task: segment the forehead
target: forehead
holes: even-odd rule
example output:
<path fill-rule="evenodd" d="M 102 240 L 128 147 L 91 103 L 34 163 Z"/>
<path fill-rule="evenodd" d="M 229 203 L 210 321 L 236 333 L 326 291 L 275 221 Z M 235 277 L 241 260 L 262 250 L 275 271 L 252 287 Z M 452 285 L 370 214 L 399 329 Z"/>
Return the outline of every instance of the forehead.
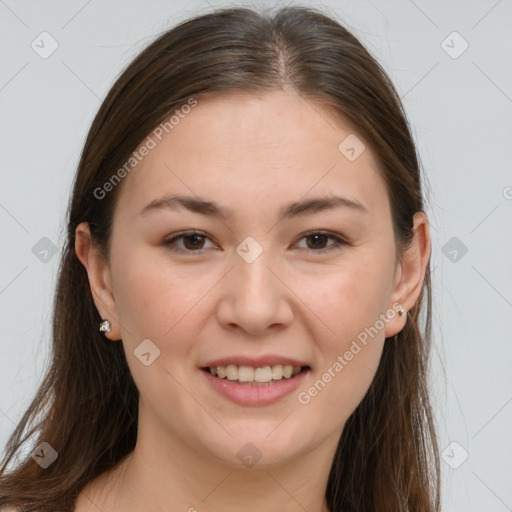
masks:
<path fill-rule="evenodd" d="M 217 203 L 229 205 L 230 209 L 253 210 L 255 206 L 276 204 L 276 211 L 283 202 L 283 197 L 296 200 L 308 194 L 319 195 L 335 192 L 359 200 L 372 211 L 381 211 L 388 206 L 385 185 L 379 172 L 377 163 L 368 147 L 354 160 L 349 158 L 339 149 L 344 140 L 358 143 L 350 124 L 319 103 L 293 92 L 276 91 L 262 95 L 242 94 L 222 94 L 209 97 L 198 97 L 196 105 L 181 112 L 166 129 L 149 134 L 152 147 L 124 180 L 117 208 L 128 215 L 135 215 L 150 201 L 169 193 L 185 193 L 207 199 L 214 197 Z M 359 152 L 362 146 L 354 148 Z"/>

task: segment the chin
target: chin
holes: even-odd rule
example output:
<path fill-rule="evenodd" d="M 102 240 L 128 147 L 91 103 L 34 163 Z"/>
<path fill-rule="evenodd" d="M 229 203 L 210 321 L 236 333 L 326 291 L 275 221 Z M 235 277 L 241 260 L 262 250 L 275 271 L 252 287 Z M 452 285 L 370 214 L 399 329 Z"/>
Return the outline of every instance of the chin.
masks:
<path fill-rule="evenodd" d="M 297 430 L 297 435 L 291 435 L 289 428 L 278 431 L 283 426 L 278 426 L 279 421 L 274 421 L 269 429 L 268 422 L 264 422 L 264 428 L 255 426 L 251 427 L 246 425 L 245 428 L 232 429 L 228 431 L 233 435 L 233 439 L 227 436 L 215 446 L 205 447 L 215 458 L 233 469 L 250 468 L 256 466 L 261 469 L 284 464 L 306 450 L 304 434 Z"/>

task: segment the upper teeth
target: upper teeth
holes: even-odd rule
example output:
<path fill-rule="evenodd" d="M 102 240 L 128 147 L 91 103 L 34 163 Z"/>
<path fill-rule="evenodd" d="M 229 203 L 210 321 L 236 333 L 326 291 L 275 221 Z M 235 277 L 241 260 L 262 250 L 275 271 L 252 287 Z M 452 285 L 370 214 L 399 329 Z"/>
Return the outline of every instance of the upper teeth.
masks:
<path fill-rule="evenodd" d="M 241 382 L 258 382 L 265 383 L 274 380 L 280 380 L 283 378 L 290 378 L 301 372 L 301 366 L 283 365 L 277 365 L 254 368 L 249 366 L 230 364 L 226 366 L 218 366 L 209 368 L 211 374 L 221 378 L 227 378 L 229 380 L 238 380 Z"/>

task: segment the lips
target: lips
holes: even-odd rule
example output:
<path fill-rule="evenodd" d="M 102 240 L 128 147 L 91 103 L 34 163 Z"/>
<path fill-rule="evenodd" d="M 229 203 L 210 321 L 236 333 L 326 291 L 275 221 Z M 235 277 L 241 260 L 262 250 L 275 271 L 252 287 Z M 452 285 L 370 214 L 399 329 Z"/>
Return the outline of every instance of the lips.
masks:
<path fill-rule="evenodd" d="M 275 402 L 289 394 L 302 382 L 310 369 L 309 365 L 304 361 L 276 355 L 263 356 L 265 357 L 254 358 L 243 356 L 234 356 L 213 360 L 206 363 L 201 369 L 207 380 L 217 392 L 232 401 L 241 405 L 252 406 L 259 406 L 268 405 Z"/>
<path fill-rule="evenodd" d="M 284 378 L 263 383 L 257 382 L 247 382 L 231 381 L 226 378 L 220 378 L 211 374 L 209 370 L 203 369 L 199 373 L 204 376 L 211 389 L 221 396 L 236 404 L 244 406 L 257 406 L 259 407 L 271 405 L 281 400 L 288 399 L 302 384 L 309 374 L 308 367 L 303 367 L 305 368 L 296 375 L 289 378 Z"/>

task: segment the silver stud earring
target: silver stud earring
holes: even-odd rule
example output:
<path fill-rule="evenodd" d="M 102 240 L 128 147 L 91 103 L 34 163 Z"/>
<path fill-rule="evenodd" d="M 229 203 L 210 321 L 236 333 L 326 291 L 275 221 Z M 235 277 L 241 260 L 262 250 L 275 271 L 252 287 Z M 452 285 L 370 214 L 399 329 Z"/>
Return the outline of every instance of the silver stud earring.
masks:
<path fill-rule="evenodd" d="M 102 332 L 107 332 L 107 333 L 111 332 L 110 322 L 108 320 L 104 320 L 104 321 L 100 323 L 99 331 Z"/>

